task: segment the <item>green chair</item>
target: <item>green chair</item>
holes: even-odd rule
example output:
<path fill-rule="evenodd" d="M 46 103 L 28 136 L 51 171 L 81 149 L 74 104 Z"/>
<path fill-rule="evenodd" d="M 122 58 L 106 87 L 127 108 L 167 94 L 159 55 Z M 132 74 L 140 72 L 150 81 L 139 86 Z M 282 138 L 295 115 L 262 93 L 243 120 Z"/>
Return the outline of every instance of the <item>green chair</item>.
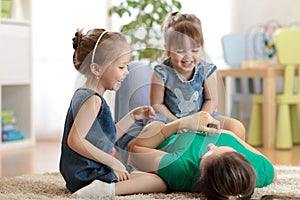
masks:
<path fill-rule="evenodd" d="M 277 55 L 278 63 L 284 65 L 283 90 L 283 93 L 276 95 L 276 101 L 278 106 L 277 121 L 276 140 L 275 147 L 279 149 L 291 149 L 294 143 L 300 143 L 300 28 L 283 28 L 278 30 L 277 31 L 275 37 L 275 43 L 277 51 Z M 261 95 L 253 95 L 253 104 L 249 132 L 248 143 L 258 146 L 262 144 L 262 111 L 261 107 L 263 99 Z"/>

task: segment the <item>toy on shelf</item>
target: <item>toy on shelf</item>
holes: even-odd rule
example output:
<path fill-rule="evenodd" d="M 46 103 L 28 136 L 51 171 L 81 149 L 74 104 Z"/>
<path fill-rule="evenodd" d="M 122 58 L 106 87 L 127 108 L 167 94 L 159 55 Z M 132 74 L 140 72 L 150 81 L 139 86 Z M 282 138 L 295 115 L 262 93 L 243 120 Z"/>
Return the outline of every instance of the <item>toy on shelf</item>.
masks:
<path fill-rule="evenodd" d="M 276 47 L 273 40 L 274 40 L 275 33 L 277 29 L 284 27 L 278 22 L 274 20 L 271 20 L 264 24 L 258 24 L 253 26 L 248 30 L 249 36 L 251 35 L 255 35 L 255 37 L 248 37 L 247 45 L 252 43 L 255 54 L 257 56 L 257 60 L 263 60 L 269 62 L 276 62 L 276 56 L 275 58 L 276 52 Z"/>
<path fill-rule="evenodd" d="M 6 142 L 19 140 L 23 140 L 24 138 L 24 137 L 21 132 L 18 128 L 16 121 L 16 117 L 15 116 L 14 111 L 10 110 L 5 110 L 7 111 L 2 111 L 1 115 L 2 129 L 2 142 Z"/>

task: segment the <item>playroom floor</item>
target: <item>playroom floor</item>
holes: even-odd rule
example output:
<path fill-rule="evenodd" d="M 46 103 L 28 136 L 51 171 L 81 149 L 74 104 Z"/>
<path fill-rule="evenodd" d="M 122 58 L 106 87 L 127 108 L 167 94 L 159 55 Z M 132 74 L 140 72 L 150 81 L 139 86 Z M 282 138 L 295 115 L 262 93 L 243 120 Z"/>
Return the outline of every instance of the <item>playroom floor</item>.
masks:
<path fill-rule="evenodd" d="M 33 146 L 11 151 L 4 151 L 0 152 L 0 177 L 8 177 L 26 174 L 52 172 L 57 172 L 58 170 L 60 151 L 60 141 L 39 141 Z M 296 145 L 290 150 L 280 150 L 270 149 L 258 148 L 258 150 L 265 154 L 274 164 L 281 165 L 296 165 L 300 166 L 300 145 Z"/>

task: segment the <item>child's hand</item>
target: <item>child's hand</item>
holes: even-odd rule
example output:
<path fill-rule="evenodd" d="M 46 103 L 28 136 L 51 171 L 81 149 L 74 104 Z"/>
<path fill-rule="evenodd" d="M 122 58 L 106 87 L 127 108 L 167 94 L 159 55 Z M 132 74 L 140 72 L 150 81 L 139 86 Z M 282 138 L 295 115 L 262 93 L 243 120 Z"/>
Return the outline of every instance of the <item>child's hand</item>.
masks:
<path fill-rule="evenodd" d="M 124 181 L 129 179 L 130 177 L 130 176 L 129 172 L 125 170 L 126 171 L 120 171 L 115 169 L 114 171 L 113 169 L 113 171 L 116 176 L 119 182 L 120 181 Z"/>
<path fill-rule="evenodd" d="M 130 178 L 130 175 L 128 171 L 127 171 L 125 167 L 120 161 L 116 159 L 112 166 L 111 167 L 118 180 L 118 181 L 122 181 L 127 180 Z"/>
<path fill-rule="evenodd" d="M 131 111 L 130 115 L 133 120 L 140 120 L 149 119 L 153 119 L 155 115 L 155 113 L 154 109 L 150 106 L 141 106 L 136 108 Z"/>

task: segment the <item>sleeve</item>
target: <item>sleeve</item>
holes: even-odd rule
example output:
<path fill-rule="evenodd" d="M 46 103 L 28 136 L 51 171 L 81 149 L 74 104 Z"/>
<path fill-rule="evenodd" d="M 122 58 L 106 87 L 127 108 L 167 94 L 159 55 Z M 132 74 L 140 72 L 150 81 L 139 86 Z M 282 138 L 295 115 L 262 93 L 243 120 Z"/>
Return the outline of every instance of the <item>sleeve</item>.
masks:
<path fill-rule="evenodd" d="M 205 80 L 217 70 L 217 67 L 213 64 L 206 63 L 204 67 L 204 70 Z"/>
<path fill-rule="evenodd" d="M 169 191 L 186 191 L 188 192 L 193 191 L 193 188 L 195 180 L 195 176 L 193 176 L 194 172 L 199 170 L 199 169 L 187 162 L 184 162 L 184 160 L 180 158 L 179 154 L 173 153 L 168 153 L 162 158 L 159 164 L 157 172 L 160 177 L 164 180 L 168 186 Z"/>
<path fill-rule="evenodd" d="M 222 143 L 227 143 L 230 142 L 230 146 L 242 154 L 243 154 L 253 167 L 256 173 L 257 180 L 256 181 L 256 187 L 263 187 L 268 185 L 271 184 L 274 179 L 275 174 L 275 170 L 273 165 L 267 158 L 262 155 L 255 153 L 251 151 L 246 148 L 232 136 L 226 134 L 222 134 L 223 138 L 223 139 L 227 141 Z"/>
<path fill-rule="evenodd" d="M 267 159 L 263 156 L 258 154 L 254 154 L 254 153 L 249 157 L 247 157 L 247 158 L 252 165 L 256 172 L 257 179 L 256 182 L 256 187 L 263 187 L 268 185 L 271 184 L 274 178 L 275 174 L 275 170 L 273 164 Z"/>
<path fill-rule="evenodd" d="M 275 170 L 273 164 L 268 161 L 265 157 L 261 155 L 256 155 L 259 157 L 255 160 L 257 161 L 253 163 L 252 164 L 256 172 L 256 176 L 257 178 L 255 187 L 263 187 L 268 185 L 271 184 L 274 178 L 275 174 Z"/>
<path fill-rule="evenodd" d="M 158 65 L 154 67 L 154 71 L 163 82 L 164 83 L 166 83 L 168 73 L 166 72 L 165 68 L 160 65 Z"/>

